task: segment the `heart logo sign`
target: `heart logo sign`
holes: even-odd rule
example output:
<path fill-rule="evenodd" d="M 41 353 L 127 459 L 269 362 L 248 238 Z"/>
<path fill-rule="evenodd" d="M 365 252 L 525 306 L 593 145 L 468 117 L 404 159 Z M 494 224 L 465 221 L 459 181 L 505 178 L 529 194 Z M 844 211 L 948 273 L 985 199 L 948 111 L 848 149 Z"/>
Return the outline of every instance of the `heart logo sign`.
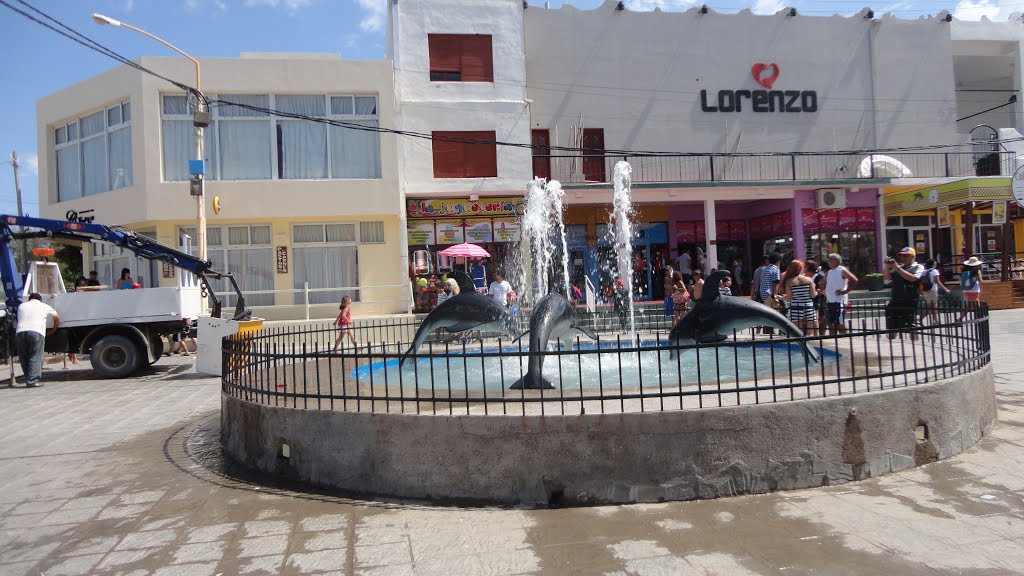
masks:
<path fill-rule="evenodd" d="M 778 65 L 774 63 L 756 63 L 752 68 L 752 74 L 755 80 L 761 85 L 770 90 L 771 90 L 774 83 L 778 78 L 780 74 L 780 69 Z"/>

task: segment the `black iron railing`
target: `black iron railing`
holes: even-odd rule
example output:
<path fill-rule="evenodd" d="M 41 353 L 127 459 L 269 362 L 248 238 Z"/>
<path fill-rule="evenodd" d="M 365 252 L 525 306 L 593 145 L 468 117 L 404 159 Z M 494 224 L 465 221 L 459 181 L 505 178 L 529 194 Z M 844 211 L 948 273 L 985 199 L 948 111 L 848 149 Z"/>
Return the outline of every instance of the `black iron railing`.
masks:
<path fill-rule="evenodd" d="M 779 402 L 884 390 L 936 381 L 975 371 L 990 362 L 988 311 L 984 304 L 942 303 L 938 308 L 896 311 L 913 325 L 899 329 L 887 327 L 886 307 L 878 304 L 855 304 L 844 330 L 833 333 L 815 329 L 803 338 L 789 338 L 748 330 L 715 344 L 671 345 L 665 329 L 655 328 L 630 335 L 603 330 L 597 343 L 576 337 L 571 346 L 546 351 L 544 375 L 555 387 L 547 390 L 512 390 L 511 385 L 528 373 L 527 340 L 494 339 L 485 334 L 465 333 L 457 341 L 439 335 L 398 366 L 418 326 L 409 320 L 371 323 L 355 329 L 358 346 L 332 350 L 338 331 L 329 325 L 297 329 L 278 328 L 224 339 L 222 392 L 255 403 L 304 409 L 427 414 L 481 414 L 524 415 L 659 411 Z M 817 362 L 807 356 L 806 346 L 821 357 Z"/>
<path fill-rule="evenodd" d="M 1012 175 L 1017 165 L 1014 153 L 1003 151 L 983 154 L 967 151 L 937 151 L 933 152 L 897 152 L 878 154 L 788 153 L 743 153 L 615 156 L 609 155 L 555 155 L 534 157 L 535 172 L 539 163 L 547 166 L 538 170 L 565 184 L 586 183 L 607 183 L 611 181 L 615 164 L 625 159 L 632 167 L 632 183 L 803 181 L 864 179 L 962 177 Z"/>

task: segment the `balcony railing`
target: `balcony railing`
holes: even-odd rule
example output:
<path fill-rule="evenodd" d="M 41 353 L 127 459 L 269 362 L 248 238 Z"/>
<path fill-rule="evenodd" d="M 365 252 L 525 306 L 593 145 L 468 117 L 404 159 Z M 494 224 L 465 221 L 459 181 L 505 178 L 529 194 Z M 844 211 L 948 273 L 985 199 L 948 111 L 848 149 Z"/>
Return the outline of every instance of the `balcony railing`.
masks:
<path fill-rule="evenodd" d="M 568 155 L 534 156 L 534 172 L 538 177 L 547 175 L 566 184 L 607 183 L 611 181 L 614 165 L 622 159 L 630 163 L 633 183 L 737 182 L 841 180 L 897 178 L 947 178 L 985 176 L 1011 176 L 1020 162 L 1011 151 L 981 153 L 968 151 L 940 152 L 889 152 L 882 154 L 785 153 L 755 153 L 615 156 L 607 155 Z"/>

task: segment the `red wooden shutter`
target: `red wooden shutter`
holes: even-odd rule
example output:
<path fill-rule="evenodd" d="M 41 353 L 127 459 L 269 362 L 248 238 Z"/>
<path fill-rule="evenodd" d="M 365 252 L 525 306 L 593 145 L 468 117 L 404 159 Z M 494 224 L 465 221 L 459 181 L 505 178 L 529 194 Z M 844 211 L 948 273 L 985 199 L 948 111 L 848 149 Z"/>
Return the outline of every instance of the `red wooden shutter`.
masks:
<path fill-rule="evenodd" d="M 604 138 L 603 129 L 597 128 L 585 128 L 583 132 L 583 171 L 585 180 L 595 182 L 606 182 L 604 151 Z"/>
<path fill-rule="evenodd" d="M 492 177 L 497 177 L 496 144 L 492 143 L 496 140 L 496 131 L 475 131 L 462 133 L 464 137 L 468 139 L 489 142 L 482 144 L 470 143 L 464 144 L 465 150 L 464 154 L 465 162 L 465 177 L 469 178 Z"/>
<path fill-rule="evenodd" d="M 462 134 L 458 132 L 432 132 L 433 169 L 435 178 L 455 178 L 462 177 L 464 162 L 462 155 L 461 144 L 444 140 L 446 138 L 458 137 Z"/>
<path fill-rule="evenodd" d="M 462 81 L 473 82 L 493 82 L 493 72 L 492 39 L 490 35 L 464 35 L 461 44 L 462 51 L 461 62 Z"/>
<path fill-rule="evenodd" d="M 533 176 L 551 179 L 550 137 L 548 129 L 534 129 L 531 133 L 531 138 L 533 161 Z"/>
<path fill-rule="evenodd" d="M 462 35 L 446 34 L 428 34 L 429 65 L 431 73 L 437 72 L 458 73 L 461 69 Z"/>

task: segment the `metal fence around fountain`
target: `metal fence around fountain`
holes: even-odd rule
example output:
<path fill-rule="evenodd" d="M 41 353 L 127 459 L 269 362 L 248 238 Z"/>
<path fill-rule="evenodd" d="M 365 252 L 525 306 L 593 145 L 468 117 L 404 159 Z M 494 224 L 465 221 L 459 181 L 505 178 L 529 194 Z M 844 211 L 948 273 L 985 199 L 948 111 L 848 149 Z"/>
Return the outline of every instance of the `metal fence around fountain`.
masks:
<path fill-rule="evenodd" d="M 974 372 L 990 362 L 988 306 L 959 302 L 942 302 L 934 312 L 916 311 L 924 316 L 921 324 L 900 330 L 886 329 L 885 305 L 874 303 L 854 305 L 844 331 L 793 338 L 764 334 L 758 329 L 747 330 L 717 344 L 669 345 L 667 330 L 657 327 L 630 335 L 603 331 L 597 344 L 576 337 L 571 348 L 560 346 L 545 353 L 545 374 L 555 386 L 548 390 L 510 390 L 510 385 L 527 372 L 528 346 L 525 338 L 516 342 L 477 333 L 451 335 L 436 332 L 416 354 L 409 354 L 405 368 L 399 365 L 419 323 L 409 319 L 378 321 L 354 328 L 359 345 L 332 350 L 338 331 L 334 326 L 270 329 L 224 339 L 222 391 L 228 395 L 266 405 L 303 409 L 457 415 L 462 414 L 528 415 L 637 412 L 705 408 L 790 401 L 872 392 L 933 382 Z M 819 351 L 821 362 L 806 359 L 803 347 L 807 345 Z"/>

